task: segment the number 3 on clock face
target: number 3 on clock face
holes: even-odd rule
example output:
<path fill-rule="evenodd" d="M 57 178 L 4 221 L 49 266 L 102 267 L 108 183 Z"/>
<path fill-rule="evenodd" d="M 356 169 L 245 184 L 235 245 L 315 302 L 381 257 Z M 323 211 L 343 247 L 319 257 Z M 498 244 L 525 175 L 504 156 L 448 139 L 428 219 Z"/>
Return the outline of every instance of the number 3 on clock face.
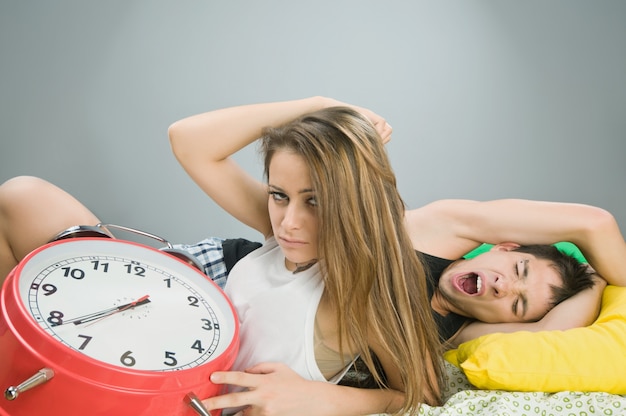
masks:
<path fill-rule="evenodd" d="M 128 244 L 119 251 L 119 244 L 109 240 L 92 240 L 81 244 L 89 243 L 89 255 L 74 254 L 66 245 L 51 248 L 41 260 L 36 256 L 24 267 L 19 285 L 23 303 L 37 323 L 50 335 L 71 348 L 97 360 L 128 369 L 162 371 L 186 369 L 201 365 L 223 352 L 232 343 L 234 324 L 230 307 L 214 284 L 200 273 L 189 273 L 189 268 L 174 259 L 166 258 L 159 252 Z"/>

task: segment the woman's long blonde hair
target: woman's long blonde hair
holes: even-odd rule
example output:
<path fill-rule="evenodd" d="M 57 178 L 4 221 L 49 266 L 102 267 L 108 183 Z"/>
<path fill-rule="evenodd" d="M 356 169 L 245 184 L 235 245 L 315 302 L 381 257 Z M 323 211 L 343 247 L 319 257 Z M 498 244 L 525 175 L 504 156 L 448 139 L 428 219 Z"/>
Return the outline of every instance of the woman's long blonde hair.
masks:
<path fill-rule="evenodd" d="M 275 152 L 286 150 L 302 156 L 310 168 L 312 184 L 316 195 L 320 227 L 318 253 L 325 284 L 325 295 L 337 312 L 337 323 L 340 334 L 347 334 L 340 344 L 355 347 L 378 383 L 384 387 L 384 376 L 377 368 L 368 345 L 372 339 L 385 349 L 400 372 L 406 395 L 405 406 L 400 413 L 418 410 L 420 403 L 440 404 L 442 373 L 441 348 L 427 293 L 425 271 L 414 250 L 404 224 L 405 206 L 397 190 L 396 180 L 381 139 L 369 120 L 356 111 L 346 107 L 333 107 L 306 115 L 284 126 L 265 130 L 261 148 L 265 155 L 265 172 L 267 176 L 271 159 Z"/>

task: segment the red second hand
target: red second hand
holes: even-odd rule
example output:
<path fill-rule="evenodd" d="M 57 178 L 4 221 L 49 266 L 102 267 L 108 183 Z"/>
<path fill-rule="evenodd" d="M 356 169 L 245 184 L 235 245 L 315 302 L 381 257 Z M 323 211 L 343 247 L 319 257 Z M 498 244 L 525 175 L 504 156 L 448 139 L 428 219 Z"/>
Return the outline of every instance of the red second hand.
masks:
<path fill-rule="evenodd" d="M 144 295 L 144 296 L 136 300 L 129 305 L 125 308 L 124 308 L 120 310 L 124 310 L 128 308 L 129 307 L 133 307 L 137 305 L 137 303 L 140 303 L 148 299 L 149 297 L 149 295 Z"/>
<path fill-rule="evenodd" d="M 84 326 L 86 327 L 91 325 L 102 320 L 103 319 L 113 315 L 119 312 L 121 312 L 134 307 L 138 304 L 145 301 L 149 299 L 149 295 L 145 295 L 140 298 L 136 299 L 135 301 L 131 302 L 124 307 L 117 310 L 107 315 L 101 317 L 91 322 Z"/>

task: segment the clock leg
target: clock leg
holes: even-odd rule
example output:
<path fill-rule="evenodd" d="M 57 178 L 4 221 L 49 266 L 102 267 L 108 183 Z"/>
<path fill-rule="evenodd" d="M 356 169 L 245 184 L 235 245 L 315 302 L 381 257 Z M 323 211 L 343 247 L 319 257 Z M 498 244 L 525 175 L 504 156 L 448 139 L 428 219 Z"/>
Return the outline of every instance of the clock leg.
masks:
<path fill-rule="evenodd" d="M 17 399 L 18 395 L 30 389 L 40 385 L 50 380 L 54 375 L 54 371 L 48 368 L 43 368 L 34 375 L 25 381 L 20 384 L 17 387 L 11 386 L 5 390 L 5 398 L 10 401 Z"/>
<path fill-rule="evenodd" d="M 194 393 L 190 393 L 185 396 L 184 402 L 192 408 L 201 416 L 211 416 L 211 415 Z"/>

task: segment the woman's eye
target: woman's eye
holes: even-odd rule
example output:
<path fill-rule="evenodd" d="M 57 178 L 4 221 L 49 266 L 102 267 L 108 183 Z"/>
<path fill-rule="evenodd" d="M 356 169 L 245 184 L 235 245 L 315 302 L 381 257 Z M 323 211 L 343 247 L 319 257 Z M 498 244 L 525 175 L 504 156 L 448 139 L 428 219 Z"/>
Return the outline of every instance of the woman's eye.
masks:
<path fill-rule="evenodd" d="M 308 204 L 315 207 L 318 206 L 318 203 L 316 198 L 314 197 L 310 198 L 307 200 Z"/>
<path fill-rule="evenodd" d="M 270 191 L 270 195 L 272 198 L 274 200 L 278 202 L 288 200 L 288 198 L 286 194 L 278 192 L 272 191 Z"/>

